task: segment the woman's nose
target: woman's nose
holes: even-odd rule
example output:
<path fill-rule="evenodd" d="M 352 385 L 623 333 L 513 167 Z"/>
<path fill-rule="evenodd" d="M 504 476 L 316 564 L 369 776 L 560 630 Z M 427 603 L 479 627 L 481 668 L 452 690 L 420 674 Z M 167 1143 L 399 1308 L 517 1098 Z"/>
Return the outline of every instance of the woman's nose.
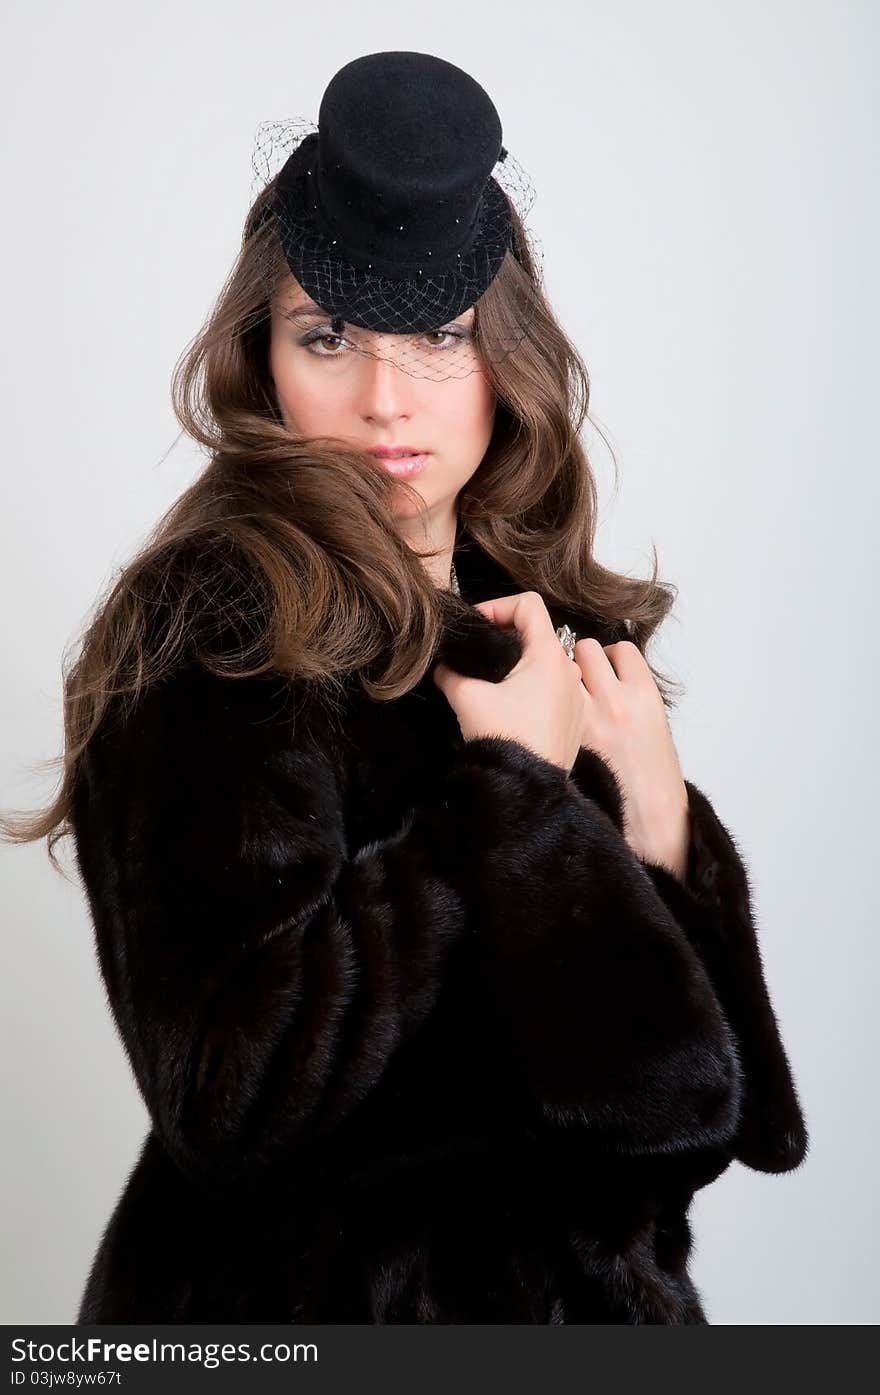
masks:
<path fill-rule="evenodd" d="M 401 367 L 405 350 L 401 347 L 374 353 L 365 354 L 361 370 L 360 390 L 365 414 L 396 416 L 403 410 L 409 410 L 413 388 L 413 378 Z"/>

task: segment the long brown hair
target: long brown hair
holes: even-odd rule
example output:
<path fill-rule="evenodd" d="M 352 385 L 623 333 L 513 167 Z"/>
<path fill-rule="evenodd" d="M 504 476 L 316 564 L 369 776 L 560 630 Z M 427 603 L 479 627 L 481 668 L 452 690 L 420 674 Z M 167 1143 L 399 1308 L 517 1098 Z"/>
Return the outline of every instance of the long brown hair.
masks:
<path fill-rule="evenodd" d="M 204 326 L 183 352 L 173 372 L 172 401 L 179 424 L 210 454 L 207 467 L 158 522 L 143 546 L 99 598 L 76 646 L 76 658 L 63 657 L 64 754 L 44 763 L 63 767 L 58 795 L 43 811 L 0 817 L 0 837 L 11 843 L 46 838 L 51 862 L 57 840 L 71 832 L 70 813 L 79 758 L 113 699 L 127 707 L 188 655 L 228 678 L 275 671 L 309 680 L 333 700 L 348 674 L 377 702 L 397 698 L 417 683 L 431 664 L 449 596 L 434 584 L 418 555 L 389 524 L 392 492 L 411 489 L 366 454 L 330 437 L 296 437 L 283 422 L 268 364 L 272 296 L 291 280 L 272 219 L 260 220 L 273 191 L 269 184 L 248 214 L 239 255 Z M 526 292 L 538 297 L 528 335 L 506 358 L 485 354 L 485 370 L 496 395 L 494 431 L 482 462 L 459 496 L 459 519 L 482 548 L 525 588 L 615 625 L 625 622 L 641 652 L 674 603 L 677 587 L 658 581 L 656 549 L 650 578 L 632 578 L 606 569 L 592 555 L 597 522 L 597 486 L 579 434 L 590 413 L 587 368 L 542 294 L 523 227 L 514 209 L 514 248 L 475 308 L 475 343 L 490 347 L 504 322 L 505 298 Z M 673 706 L 673 682 L 650 665 L 665 704 Z"/>

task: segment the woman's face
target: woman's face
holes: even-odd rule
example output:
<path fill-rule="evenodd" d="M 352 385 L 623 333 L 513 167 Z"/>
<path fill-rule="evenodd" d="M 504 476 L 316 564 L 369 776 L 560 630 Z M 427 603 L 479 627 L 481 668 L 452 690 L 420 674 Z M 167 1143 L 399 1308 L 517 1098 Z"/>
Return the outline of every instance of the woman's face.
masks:
<path fill-rule="evenodd" d="M 440 521 L 455 513 L 456 496 L 478 468 L 491 438 L 496 400 L 475 347 L 449 336 L 457 366 L 462 353 L 473 355 L 473 369 L 464 376 L 440 379 L 412 376 L 393 359 L 395 341 L 429 360 L 435 355 L 442 371 L 443 341 L 437 331 L 421 337 L 384 335 L 344 325 L 341 336 L 334 335 L 328 313 L 316 307 L 293 277 L 272 312 L 270 367 L 285 425 L 292 433 L 307 436 L 333 436 L 364 450 L 379 445 L 406 445 L 430 453 L 426 467 L 408 481 L 424 501 L 430 516 Z M 446 324 L 469 337 L 472 332 L 474 307 Z M 351 347 L 353 343 L 391 356 L 391 360 Z M 308 318 L 289 319 L 290 314 L 303 309 L 313 311 Z M 400 508 L 407 512 L 412 506 L 402 498 Z"/>

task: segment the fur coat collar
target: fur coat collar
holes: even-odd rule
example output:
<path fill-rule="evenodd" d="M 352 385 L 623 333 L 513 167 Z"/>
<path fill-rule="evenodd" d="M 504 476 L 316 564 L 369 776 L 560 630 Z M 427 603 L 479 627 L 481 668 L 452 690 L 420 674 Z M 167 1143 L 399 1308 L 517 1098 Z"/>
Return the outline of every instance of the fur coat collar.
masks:
<path fill-rule="evenodd" d="M 343 714 L 297 704 L 292 684 L 224 680 L 187 666 L 144 698 L 124 724 L 99 731 L 82 758 L 73 815 L 77 857 L 109 1005 L 148 1117 L 145 1144 L 100 1239 L 81 1301 L 78 1322 L 704 1323 L 707 1319 L 688 1272 L 690 1199 L 734 1161 L 771 1173 L 795 1168 L 806 1154 L 807 1134 L 761 966 L 747 867 L 706 794 L 688 780 L 693 833 L 686 882 L 636 857 L 622 838 L 622 801 L 614 773 L 596 753 L 583 748 L 570 777 L 515 742 L 496 737 L 463 743 L 453 712 L 431 677 L 389 704 L 355 700 Z M 519 658 L 519 641 L 470 608 L 471 603 L 521 588 L 462 531 L 455 557 L 461 592 L 437 656 L 468 675 L 501 679 Z M 612 642 L 599 622 L 550 610 L 555 621 Z"/>

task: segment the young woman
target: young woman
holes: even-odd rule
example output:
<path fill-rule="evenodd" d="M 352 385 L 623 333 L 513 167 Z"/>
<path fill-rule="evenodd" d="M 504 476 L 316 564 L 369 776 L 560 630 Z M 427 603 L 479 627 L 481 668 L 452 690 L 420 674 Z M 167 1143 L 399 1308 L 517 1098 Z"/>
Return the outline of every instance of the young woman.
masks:
<path fill-rule="evenodd" d="M 426 54 L 387 52 L 348 63 L 327 87 L 318 123 L 256 197 L 236 265 L 212 316 L 175 375 L 175 406 L 184 429 L 209 449 L 209 464 L 103 599 L 66 681 L 65 775 L 59 798 L 41 818 L 5 827 L 19 839 L 73 833 L 110 1005 L 152 1125 L 99 1244 L 78 1313 L 79 1322 L 702 1323 L 707 1319 L 688 1272 L 690 1200 L 735 1160 L 768 1173 L 794 1169 L 806 1155 L 806 1130 L 763 976 L 746 866 L 706 795 L 681 774 L 665 714 L 671 698 L 644 649 L 672 603 L 671 588 L 612 574 L 593 557 L 596 487 L 578 434 L 589 402 L 587 372 L 544 297 L 521 215 L 495 178 L 506 161 L 497 114 L 484 90 L 459 68 Z"/>

